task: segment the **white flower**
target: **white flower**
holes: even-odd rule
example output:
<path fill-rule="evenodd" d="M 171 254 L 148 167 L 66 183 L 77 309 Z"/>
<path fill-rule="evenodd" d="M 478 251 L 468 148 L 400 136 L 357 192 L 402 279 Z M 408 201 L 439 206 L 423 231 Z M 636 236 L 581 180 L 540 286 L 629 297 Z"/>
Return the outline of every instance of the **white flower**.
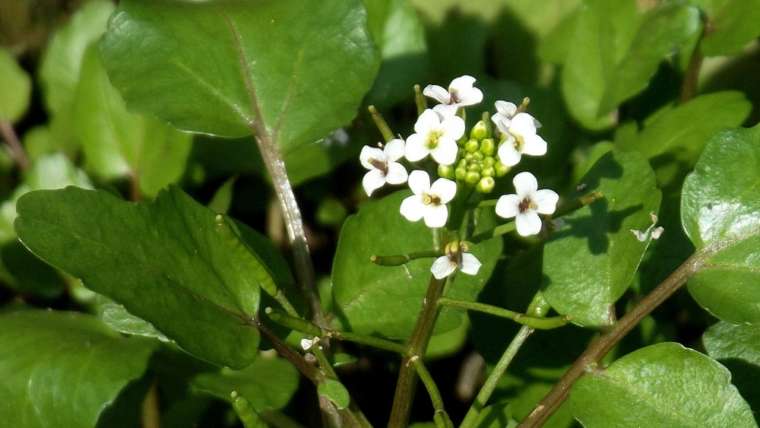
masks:
<path fill-rule="evenodd" d="M 511 118 L 497 114 L 492 117 L 492 120 L 503 133 L 505 134 L 506 138 L 498 149 L 498 155 L 499 159 L 504 165 L 513 166 L 517 164 L 521 159 L 522 154 L 536 156 L 540 156 L 545 154 L 547 150 L 547 142 L 536 133 L 538 123 L 529 113 L 519 112 Z"/>
<path fill-rule="evenodd" d="M 541 220 L 538 214 L 551 214 L 555 211 L 559 196 L 554 191 L 547 189 L 537 190 L 537 179 L 530 172 L 521 172 L 514 177 L 513 182 L 517 194 L 504 195 L 499 198 L 496 205 L 496 212 L 500 217 L 507 218 L 515 217 L 516 227 L 518 233 L 523 236 L 537 235 L 541 229 Z"/>
<path fill-rule="evenodd" d="M 369 170 L 364 176 L 362 182 L 364 189 L 369 197 L 376 190 L 387 183 L 396 185 L 406 182 L 407 178 L 407 172 L 404 166 L 397 162 L 404 154 L 404 141 L 399 139 L 395 139 L 388 142 L 383 149 L 368 146 L 364 146 L 360 154 L 360 160 L 362 165 Z"/>
<path fill-rule="evenodd" d="M 483 92 L 473 86 L 476 80 L 473 76 L 464 75 L 456 78 L 449 85 L 448 90 L 438 85 L 427 85 L 422 92 L 426 96 L 432 98 L 441 103 L 433 108 L 434 110 L 442 115 L 449 116 L 456 114 L 459 107 L 468 106 L 480 103 L 483 98 Z"/>
<path fill-rule="evenodd" d="M 319 337 L 315 337 L 311 339 L 306 338 L 302 338 L 300 341 L 300 345 L 301 347 L 304 351 L 308 351 L 310 349 L 319 342 Z"/>
<path fill-rule="evenodd" d="M 409 185 L 414 194 L 404 199 L 401 204 L 400 211 L 403 216 L 410 221 L 415 222 L 423 218 L 427 226 L 431 228 L 443 227 L 446 223 L 448 216 L 448 210 L 446 204 L 452 200 L 456 193 L 456 182 L 443 178 L 437 179 L 431 186 L 429 176 L 425 171 L 415 170 L 409 176 Z"/>
<path fill-rule="evenodd" d="M 451 252 L 451 253 L 437 258 L 431 267 L 431 272 L 436 279 L 442 279 L 449 276 L 458 269 L 462 272 L 469 275 L 476 275 L 481 267 L 481 263 L 473 254 L 466 252 Z"/>
<path fill-rule="evenodd" d="M 428 108 L 420 116 L 414 126 L 415 133 L 408 137 L 406 143 L 406 158 L 413 162 L 421 160 L 430 154 L 436 162 L 442 165 L 452 165 L 456 159 L 458 148 L 456 141 L 464 135 L 465 127 L 464 121 L 459 116 L 443 116 Z"/>
<path fill-rule="evenodd" d="M 503 101 L 500 100 L 495 102 L 495 107 L 497 111 L 491 118 L 492 122 L 500 129 L 504 126 L 508 126 L 514 116 L 517 112 L 517 105 L 511 102 Z M 502 126 L 499 126 L 501 122 Z"/>

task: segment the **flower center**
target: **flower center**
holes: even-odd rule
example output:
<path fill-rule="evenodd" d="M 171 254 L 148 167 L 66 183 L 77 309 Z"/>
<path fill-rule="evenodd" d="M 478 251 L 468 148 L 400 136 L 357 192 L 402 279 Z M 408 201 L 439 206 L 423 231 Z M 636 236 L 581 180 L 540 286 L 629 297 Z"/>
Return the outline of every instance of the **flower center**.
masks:
<path fill-rule="evenodd" d="M 518 135 L 512 134 L 514 139 L 514 143 L 513 143 L 515 150 L 521 153 L 524 145 L 524 138 L 520 135 Z"/>
<path fill-rule="evenodd" d="M 426 205 L 440 205 L 441 201 L 439 197 L 437 195 L 427 194 L 429 193 L 424 193 L 422 197 L 423 204 Z"/>
<path fill-rule="evenodd" d="M 519 203 L 518 208 L 521 213 L 523 213 L 529 210 L 534 210 L 538 207 L 536 205 L 530 198 L 526 197 Z"/>
<path fill-rule="evenodd" d="M 450 98 L 450 100 L 449 104 L 456 104 L 460 102 L 462 102 L 461 101 L 458 95 L 458 91 L 455 89 L 449 88 Z"/>
<path fill-rule="evenodd" d="M 429 133 L 427 138 L 426 143 L 427 148 L 431 150 L 437 148 L 440 137 L 443 135 L 443 132 L 439 130 L 434 130 Z"/>
<path fill-rule="evenodd" d="M 368 161 L 373 167 L 381 171 L 384 175 L 387 174 L 388 170 L 388 165 L 386 161 L 379 160 L 374 158 L 369 158 Z"/>

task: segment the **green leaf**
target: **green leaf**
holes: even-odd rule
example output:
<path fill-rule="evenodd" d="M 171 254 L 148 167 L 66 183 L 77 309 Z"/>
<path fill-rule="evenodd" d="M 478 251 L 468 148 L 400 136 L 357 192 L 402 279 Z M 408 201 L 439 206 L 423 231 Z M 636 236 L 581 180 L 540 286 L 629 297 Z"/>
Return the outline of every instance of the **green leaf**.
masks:
<path fill-rule="evenodd" d="M 707 17 L 706 31 L 700 47 L 703 54 L 710 56 L 736 54 L 749 42 L 760 36 L 760 0 L 693 0 L 695 4 L 701 6 Z"/>
<path fill-rule="evenodd" d="M 562 72 L 562 91 L 570 112 L 583 126 L 593 129 L 602 129 L 612 125 L 616 119 L 610 113 L 622 102 L 644 89 L 655 72 L 661 60 L 674 49 L 687 42 L 700 28 L 699 11 L 695 8 L 683 5 L 667 4 L 653 9 L 642 15 L 637 14 L 635 1 L 629 0 L 611 2 L 606 0 L 587 0 L 575 20 L 575 28 Z"/>
<path fill-rule="evenodd" d="M 668 153 L 667 162 L 683 163 L 687 167 L 693 166 L 709 138 L 722 129 L 737 127 L 746 119 L 752 108 L 751 104 L 741 92 L 726 91 L 699 96 L 683 104 L 658 112 L 647 120 L 643 130 L 634 138 L 630 138 L 616 145 L 621 149 L 638 151 L 648 158 L 653 158 Z"/>
<path fill-rule="evenodd" d="M 376 105 L 380 108 L 388 107 L 404 99 L 411 99 L 413 93 L 412 89 L 414 84 L 422 83 L 428 66 L 427 47 L 424 28 L 417 15 L 416 11 L 407 0 L 389 0 L 370 7 L 371 2 L 367 2 L 370 24 L 377 20 L 378 30 L 375 40 L 381 51 L 382 63 L 371 91 L 367 96 L 367 103 Z"/>
<path fill-rule="evenodd" d="M 682 193 L 681 216 L 685 232 L 697 249 L 703 253 L 701 257 L 702 265 L 698 273 L 689 280 L 689 291 L 699 304 L 719 318 L 736 323 L 760 323 L 760 307 L 756 304 L 760 299 L 760 288 L 756 287 L 760 279 L 760 194 L 756 191 L 760 186 L 760 125 L 750 129 L 738 129 L 721 132 L 710 139 L 693 172 L 685 180 Z"/>
<path fill-rule="evenodd" d="M 138 339 L 126 339 L 112 332 L 91 316 L 70 312 L 27 310 L 0 315 L 0 346 L 4 351 L 4 357 L 0 361 L 0 374 L 3 380 L 0 390 L 0 417 L 5 425 L 20 428 L 29 428 L 57 426 L 76 428 L 94 428 L 100 414 L 114 401 L 121 390 L 131 381 L 140 377 L 145 370 L 154 346 L 151 342 Z"/>
<path fill-rule="evenodd" d="M 0 82 L 2 82 L 3 89 L 0 93 L 0 121 L 13 123 L 20 119 L 28 109 L 31 92 L 31 80 L 27 73 L 18 65 L 14 57 L 5 49 L 0 48 Z"/>
<path fill-rule="evenodd" d="M 360 0 L 334 0 L 304 3 L 299 0 L 183 3 L 168 1 L 127 0 L 120 3 L 100 47 L 109 76 L 131 108 L 155 115 L 184 130 L 235 137 L 251 134 L 250 124 L 260 109 L 263 123 L 277 134 L 279 143 L 286 151 L 321 138 L 352 119 L 362 97 L 369 88 L 377 70 L 378 57 L 366 27 L 366 12 Z"/>
<path fill-rule="evenodd" d="M 339 409 L 346 409 L 350 404 L 350 395 L 348 391 L 342 383 L 336 380 L 331 379 L 327 379 L 318 385 L 318 391 L 319 395 L 328 398 Z"/>
<path fill-rule="evenodd" d="M 208 204 L 208 207 L 216 213 L 225 214 L 228 212 L 232 202 L 235 182 L 237 181 L 238 176 L 233 176 L 224 182 L 215 192 L 212 198 Z"/>
<path fill-rule="evenodd" d="M 299 375 L 296 369 L 284 359 L 259 357 L 250 366 L 238 371 L 223 368 L 219 373 L 201 373 L 192 380 L 192 385 L 195 390 L 206 393 L 227 401 L 232 401 L 230 395 L 232 391 L 236 391 L 248 401 L 257 412 L 280 409 L 286 406 L 298 388 L 299 382 Z"/>
<path fill-rule="evenodd" d="M 258 331 L 246 322 L 254 316 L 259 306 L 259 286 L 275 287 L 270 273 L 261 260 L 241 240 L 231 221 L 207 209 L 176 188 L 161 192 L 153 202 L 137 204 L 126 202 L 105 192 L 69 188 L 58 191 L 37 191 L 19 199 L 16 229 L 22 242 L 38 257 L 82 280 L 87 287 L 120 303 L 132 314 L 147 321 L 189 353 L 216 364 L 239 368 L 245 367 L 256 357 L 259 338 Z"/>
<path fill-rule="evenodd" d="M 728 359 L 740 359 L 760 367 L 760 332 L 755 326 L 747 325 L 739 325 L 726 322 L 718 322 L 709 328 L 705 333 L 703 337 L 703 343 L 708 354 L 712 357 L 719 360 Z"/>
<path fill-rule="evenodd" d="M 675 343 L 662 343 L 640 349 L 617 360 L 609 367 L 588 372 L 574 386 L 570 395 L 571 407 L 575 417 L 587 428 L 604 427 L 678 427 L 731 428 L 756 427 L 752 412 L 730 381 L 731 376 L 727 369 L 709 357 Z"/>
<path fill-rule="evenodd" d="M 45 104 L 50 114 L 66 114 L 72 105 L 80 77 L 81 64 L 87 47 L 101 36 L 105 30 L 107 21 L 114 7 L 110 1 L 97 0 L 88 2 L 76 12 L 68 23 L 54 34 L 43 56 L 39 72 Z"/>
<path fill-rule="evenodd" d="M 559 313 L 570 316 L 572 322 L 584 326 L 605 326 L 614 323 L 614 304 L 624 293 L 631 283 L 649 242 L 648 238 L 642 243 L 632 234 L 631 229 L 644 231 L 652 224 L 650 213 L 658 213 L 661 195 L 656 186 L 654 175 L 646 160 L 638 153 L 621 153 L 613 151 L 603 156 L 589 171 L 580 182 L 583 189 L 570 197 L 574 198 L 592 191 L 598 191 L 604 194 L 603 198 L 562 218 L 563 225 L 554 233 L 544 249 L 545 298 Z"/>
<path fill-rule="evenodd" d="M 399 191 L 378 200 L 369 201 L 361 207 L 358 213 L 349 217 L 342 228 L 333 265 L 333 293 L 337 309 L 352 331 L 362 334 L 379 334 L 393 338 L 405 338 L 411 333 L 431 276 L 430 268 L 434 259 L 419 259 L 402 266 L 378 266 L 369 261 L 372 255 L 395 255 L 433 249 L 433 232 L 421 222 L 413 223 L 401 216 L 399 209 L 402 199 L 410 194 L 406 191 Z M 501 239 L 497 238 L 480 243 L 473 248 L 472 252 L 483 264 L 477 276 L 457 275 L 456 280 L 447 287 L 446 295 L 453 298 L 474 301 L 492 272 L 502 247 Z M 463 312 L 447 308 L 442 310 L 437 322 L 435 333 L 440 334 L 454 329 L 464 321 Z M 485 228 L 487 220 L 482 222 Z"/>
<path fill-rule="evenodd" d="M 132 335 L 155 338 L 165 342 L 170 341 L 150 323 L 131 314 L 123 306 L 104 296 L 100 295 L 96 295 L 95 300 L 95 311 L 99 319 L 111 328 L 116 331 L 123 334 Z"/>
<path fill-rule="evenodd" d="M 760 332 L 754 325 L 737 325 L 721 321 L 708 328 L 702 338 L 706 352 L 713 358 L 717 359 L 731 371 L 733 382 L 753 409 L 760 405 Z"/>
<path fill-rule="evenodd" d="M 68 158 L 62 154 L 57 153 L 42 157 L 33 163 L 31 168 L 26 174 L 22 183 L 14 192 L 9 199 L 0 205 L 0 243 L 5 243 L 15 238 L 16 234 L 13 224 L 17 216 L 16 205 L 18 199 L 25 194 L 35 190 L 58 189 L 70 186 L 76 186 L 84 188 L 93 188 L 86 174 L 74 166 Z"/>
<path fill-rule="evenodd" d="M 141 192 L 152 197 L 161 189 L 179 180 L 184 172 L 186 162 L 191 146 L 191 135 L 180 132 L 155 119 L 128 112 L 123 100 L 111 84 L 98 56 L 97 46 L 93 45 L 86 52 L 82 63 L 81 76 L 74 107 L 74 125 L 81 140 L 87 167 L 95 175 L 105 179 L 130 177 L 138 182 Z"/>

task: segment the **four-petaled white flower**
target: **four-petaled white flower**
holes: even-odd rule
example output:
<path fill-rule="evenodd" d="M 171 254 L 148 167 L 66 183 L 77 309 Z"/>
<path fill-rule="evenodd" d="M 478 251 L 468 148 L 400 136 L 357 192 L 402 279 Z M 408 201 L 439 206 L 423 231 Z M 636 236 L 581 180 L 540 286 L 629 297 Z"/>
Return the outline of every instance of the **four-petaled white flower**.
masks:
<path fill-rule="evenodd" d="M 455 115 L 459 107 L 469 106 L 480 103 L 483 98 L 483 94 L 481 90 L 473 86 L 476 80 L 473 76 L 464 75 L 456 78 L 449 85 L 448 90 L 438 85 L 428 85 L 423 89 L 423 94 L 438 101 L 440 104 L 434 107 L 434 110 L 442 115 L 449 116 Z"/>
<path fill-rule="evenodd" d="M 464 121 L 459 116 L 443 116 L 428 108 L 420 116 L 414 126 L 415 133 L 408 137 L 406 143 L 406 158 L 413 162 L 421 160 L 430 154 L 436 162 L 442 165 L 450 165 L 455 162 L 458 150 L 456 141 L 464 135 L 465 127 Z"/>
<path fill-rule="evenodd" d="M 414 194 L 404 199 L 401 204 L 400 211 L 403 216 L 410 221 L 415 222 L 423 218 L 427 226 L 431 228 L 436 228 L 443 227 L 446 223 L 448 216 L 448 210 L 446 204 L 452 200 L 456 193 L 456 182 L 443 178 L 437 179 L 431 186 L 429 176 L 425 171 L 415 170 L 409 176 L 408 182 L 410 187 Z"/>
<path fill-rule="evenodd" d="M 500 161 L 507 166 L 515 166 L 521 159 L 522 154 L 537 156 L 544 155 L 547 151 L 547 142 L 536 133 L 538 122 L 528 113 L 520 112 L 509 118 L 500 114 L 494 115 L 491 119 L 504 134 L 506 138 L 499 147 L 497 153 Z"/>
<path fill-rule="evenodd" d="M 498 216 L 505 218 L 515 218 L 517 232 L 524 237 L 540 233 L 542 223 L 538 214 L 554 214 L 559 197 L 557 193 L 548 189 L 538 190 L 537 180 L 530 172 L 521 172 L 514 177 L 513 182 L 517 194 L 502 195 L 498 200 L 495 208 Z"/>
<path fill-rule="evenodd" d="M 481 262 L 472 254 L 466 251 L 467 247 L 457 245 L 453 250 L 447 248 L 446 254 L 436 259 L 431 267 L 431 272 L 436 279 L 442 279 L 451 275 L 457 270 L 469 275 L 476 275 L 481 267 Z"/>
<path fill-rule="evenodd" d="M 393 139 L 386 144 L 383 149 L 368 146 L 364 146 L 360 154 L 360 160 L 362 165 L 369 170 L 364 176 L 362 182 L 364 189 L 368 196 L 387 183 L 395 185 L 404 183 L 407 179 L 407 172 L 404 166 L 397 162 L 400 158 L 404 156 L 405 148 L 404 141 L 399 139 Z"/>

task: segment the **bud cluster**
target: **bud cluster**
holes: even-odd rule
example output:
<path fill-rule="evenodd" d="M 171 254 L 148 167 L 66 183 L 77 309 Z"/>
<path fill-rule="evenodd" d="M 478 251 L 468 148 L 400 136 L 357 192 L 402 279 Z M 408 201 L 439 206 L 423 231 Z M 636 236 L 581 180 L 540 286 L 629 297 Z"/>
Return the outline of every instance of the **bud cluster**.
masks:
<path fill-rule="evenodd" d="M 438 171 L 441 176 L 474 186 L 479 193 L 490 193 L 495 185 L 495 177 L 501 177 L 507 174 L 510 168 L 499 161 L 496 153 L 497 145 L 486 122 L 480 120 L 472 129 L 468 138 L 459 139 L 457 161 L 454 166 L 440 166 Z"/>

